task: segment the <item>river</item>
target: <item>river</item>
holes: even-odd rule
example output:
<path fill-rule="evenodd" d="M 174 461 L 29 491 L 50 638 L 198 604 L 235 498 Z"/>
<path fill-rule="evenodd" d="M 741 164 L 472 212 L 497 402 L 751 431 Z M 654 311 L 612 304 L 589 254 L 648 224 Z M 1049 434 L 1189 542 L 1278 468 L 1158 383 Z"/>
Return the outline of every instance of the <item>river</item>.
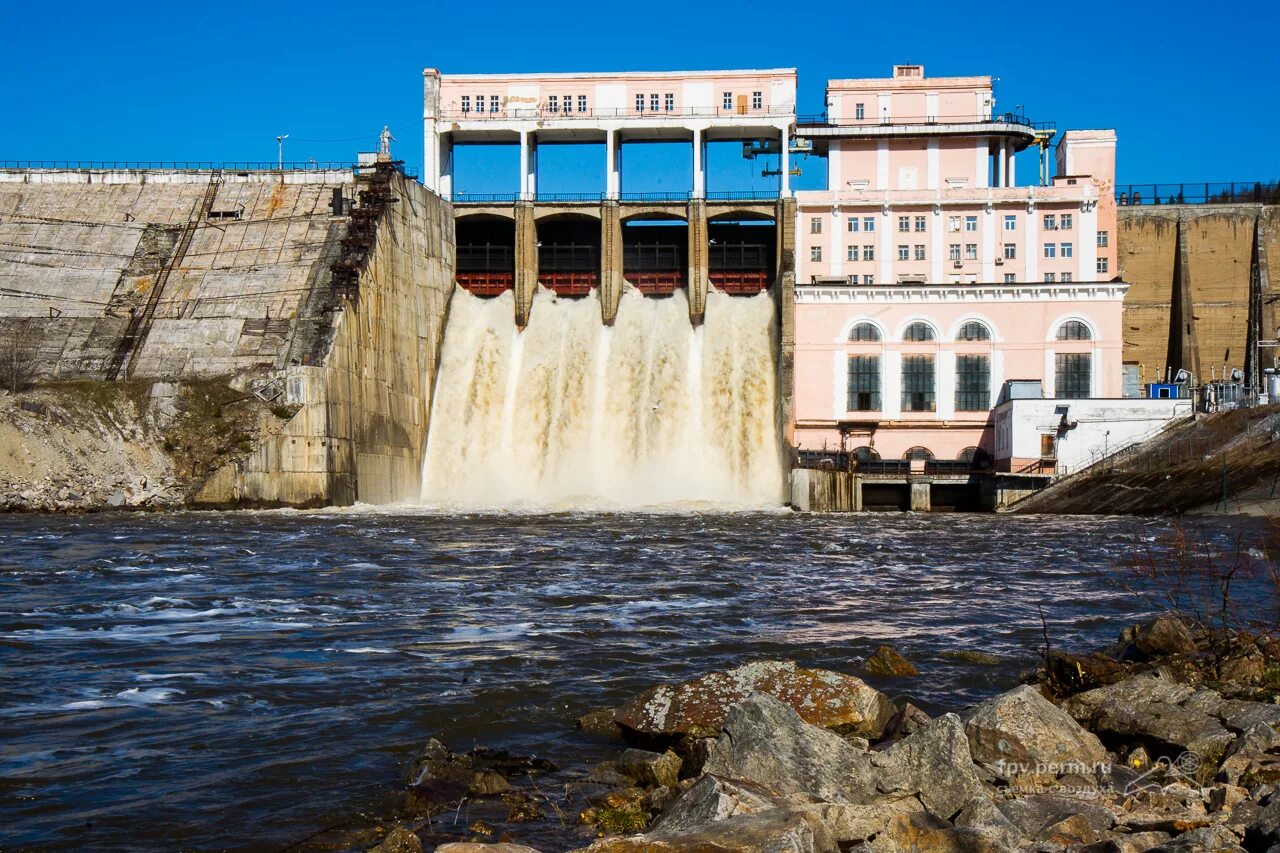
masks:
<path fill-rule="evenodd" d="M 922 669 L 920 678 L 877 685 L 932 712 L 959 708 L 1013 685 L 1042 642 L 1041 605 L 1052 642 L 1075 648 L 1103 643 L 1150 604 L 1124 591 L 1127 559 L 1169 540 L 1171 523 L 1139 519 L 933 515 L 799 515 L 786 512 L 634 514 L 479 514 L 357 509 L 349 511 L 0 517 L 0 812 L 3 849 L 279 850 L 321 828 L 379 810 L 417 747 L 433 734 L 459 750 L 482 744 L 542 756 L 570 769 L 611 756 L 616 748 L 575 732 L 573 718 L 654 684 L 753 659 L 781 658 L 853 672 L 877 643 L 891 642 Z M 998 668 L 960 663 L 943 654 L 960 648 L 996 653 L 1007 661 Z M 1212 540 L 1228 544 L 1236 523 L 1223 519 L 1195 522 Z"/>

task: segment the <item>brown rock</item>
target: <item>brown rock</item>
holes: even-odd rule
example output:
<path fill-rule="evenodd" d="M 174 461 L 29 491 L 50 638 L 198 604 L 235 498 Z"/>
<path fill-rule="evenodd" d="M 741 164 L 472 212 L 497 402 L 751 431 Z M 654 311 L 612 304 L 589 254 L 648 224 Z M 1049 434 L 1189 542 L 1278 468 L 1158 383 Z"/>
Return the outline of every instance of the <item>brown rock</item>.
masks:
<path fill-rule="evenodd" d="M 577 728 L 587 733 L 604 736 L 615 737 L 619 736 L 621 732 L 614 718 L 616 709 L 610 708 L 592 710 L 577 719 L 576 724 Z"/>
<path fill-rule="evenodd" d="M 674 740 L 683 736 L 710 737 L 717 735 L 731 707 L 757 692 L 768 694 L 792 707 L 807 723 L 877 739 L 896 709 L 887 696 L 853 676 L 822 670 L 803 669 L 790 662 L 772 661 L 748 664 L 723 672 L 712 673 L 677 685 L 664 685 L 648 690 L 618 708 L 615 719 L 632 737 L 641 740 Z"/>
<path fill-rule="evenodd" d="M 369 853 L 423 853 L 423 846 L 421 841 L 415 833 L 404 827 L 396 827 L 386 836 L 380 844 L 370 850 Z"/>
<path fill-rule="evenodd" d="M 984 830 L 970 827 L 960 828 L 925 812 L 895 816 L 882 835 L 876 839 L 885 846 L 875 848 L 916 853 L 1007 853 L 1008 849 L 1004 843 Z"/>
<path fill-rule="evenodd" d="M 677 784 L 682 763 L 681 758 L 669 750 L 663 753 L 657 753 L 634 749 L 627 749 L 618 760 L 618 771 L 643 786 L 651 787 L 664 786 L 670 787 Z"/>
<path fill-rule="evenodd" d="M 685 830 L 671 831 L 655 831 L 645 835 L 603 839 L 575 853 L 729 853 L 761 853 L 766 850 L 790 853 L 838 853 L 839 847 L 830 830 L 818 815 L 802 809 L 777 808 L 757 814 L 743 814 Z M 976 850 L 972 853 L 986 853 Z"/>
<path fill-rule="evenodd" d="M 437 847 L 435 853 L 540 853 L 536 849 L 513 843 L 490 843 L 462 842 L 444 844 Z"/>
<path fill-rule="evenodd" d="M 911 677 L 919 674 L 917 668 L 909 661 L 894 649 L 886 645 L 881 645 L 867 658 L 864 668 L 867 673 L 874 676 L 887 677 Z"/>
<path fill-rule="evenodd" d="M 1163 615 L 1146 624 L 1135 627 L 1129 636 L 1133 645 L 1138 652 L 1150 659 L 1182 654 L 1195 654 L 1198 650 L 1193 636 L 1185 624 L 1175 616 Z"/>
<path fill-rule="evenodd" d="M 890 720 L 884 731 L 883 738 L 887 740 L 898 740 L 912 734 L 931 720 L 928 714 L 910 702 L 906 702 L 898 710 Z"/>

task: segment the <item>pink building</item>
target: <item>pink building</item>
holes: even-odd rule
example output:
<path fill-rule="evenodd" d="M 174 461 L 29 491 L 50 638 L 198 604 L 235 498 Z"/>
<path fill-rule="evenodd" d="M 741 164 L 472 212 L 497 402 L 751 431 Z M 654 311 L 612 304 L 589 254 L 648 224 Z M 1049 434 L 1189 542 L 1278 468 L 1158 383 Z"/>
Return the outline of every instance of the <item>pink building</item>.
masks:
<path fill-rule="evenodd" d="M 855 450 L 882 458 L 987 459 L 997 454 L 991 416 L 1007 380 L 1036 380 L 1045 398 L 1121 397 L 1121 306 L 1127 286 L 1115 279 L 1114 131 L 1067 131 L 1057 143 L 1057 174 L 1047 186 L 1015 186 L 1014 153 L 1036 145 L 1045 154 L 1056 132 L 1019 116 L 995 113 L 990 77 L 927 78 L 919 65 L 896 66 L 890 79 L 831 80 L 827 90 L 827 117 L 821 122 L 798 121 L 796 136 L 829 159 L 827 189 L 797 192 L 794 444 L 802 450 Z"/>

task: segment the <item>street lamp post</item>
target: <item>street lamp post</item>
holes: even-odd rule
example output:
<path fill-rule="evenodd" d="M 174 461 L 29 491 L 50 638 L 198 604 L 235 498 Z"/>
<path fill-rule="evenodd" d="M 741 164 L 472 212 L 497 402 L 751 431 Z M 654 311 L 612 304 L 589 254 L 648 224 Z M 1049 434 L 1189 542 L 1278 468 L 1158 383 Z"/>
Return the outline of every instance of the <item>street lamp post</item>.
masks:
<path fill-rule="evenodd" d="M 278 145 L 278 167 L 280 171 L 283 171 L 283 141 L 288 138 L 289 134 L 278 135 L 276 138 Z"/>

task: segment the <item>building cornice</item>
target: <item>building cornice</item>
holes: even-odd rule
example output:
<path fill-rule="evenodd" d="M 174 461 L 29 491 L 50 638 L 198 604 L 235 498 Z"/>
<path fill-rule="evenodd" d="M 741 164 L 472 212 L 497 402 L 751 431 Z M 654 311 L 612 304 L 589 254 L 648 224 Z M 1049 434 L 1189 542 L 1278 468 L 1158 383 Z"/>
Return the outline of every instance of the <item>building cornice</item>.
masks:
<path fill-rule="evenodd" d="M 797 68 L 771 68 L 767 69 L 747 69 L 680 71 L 589 72 L 561 73 L 515 73 L 511 74 L 493 73 L 458 74 L 440 74 L 442 82 L 489 81 L 581 80 L 674 79 L 700 79 L 734 77 L 797 76 Z"/>
<path fill-rule="evenodd" d="M 972 285 L 896 285 L 874 286 L 796 284 L 795 303 L 800 304 L 860 304 L 883 303 L 924 304 L 957 304 L 981 302 L 1122 301 L 1129 288 L 1128 282 L 1047 283 Z"/>

